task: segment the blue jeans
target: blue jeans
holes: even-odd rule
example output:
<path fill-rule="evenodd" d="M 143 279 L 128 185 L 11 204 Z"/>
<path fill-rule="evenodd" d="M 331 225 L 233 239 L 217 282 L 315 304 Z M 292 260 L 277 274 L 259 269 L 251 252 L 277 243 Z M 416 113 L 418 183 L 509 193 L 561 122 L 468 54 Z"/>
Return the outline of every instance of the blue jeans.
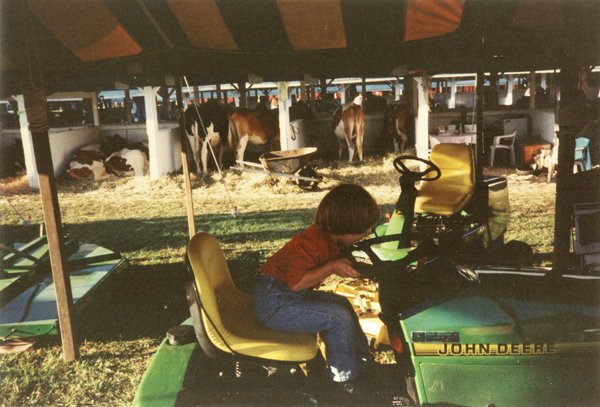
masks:
<path fill-rule="evenodd" d="M 326 359 L 334 381 L 343 382 L 353 379 L 358 373 L 358 360 L 370 358 L 368 342 L 350 302 L 344 297 L 333 293 L 318 291 L 310 289 L 294 292 L 274 277 L 259 276 L 255 288 L 254 298 L 255 312 L 258 321 L 265 326 L 272 329 L 291 332 L 318 333 L 326 346 Z"/>

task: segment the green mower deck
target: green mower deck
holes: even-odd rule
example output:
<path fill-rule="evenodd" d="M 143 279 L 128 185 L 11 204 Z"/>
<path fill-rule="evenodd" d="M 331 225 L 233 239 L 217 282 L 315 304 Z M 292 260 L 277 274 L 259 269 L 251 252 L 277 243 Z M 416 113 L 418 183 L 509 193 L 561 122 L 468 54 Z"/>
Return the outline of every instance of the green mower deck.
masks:
<path fill-rule="evenodd" d="M 0 278 L 0 337 L 4 339 L 13 338 L 29 338 L 37 336 L 58 334 L 58 319 L 56 303 L 56 295 L 48 258 L 48 248 L 46 238 L 42 236 L 17 248 L 3 258 L 4 271 Z M 78 246 L 74 241 L 66 239 L 65 246 L 69 257 L 67 261 L 75 310 L 79 312 L 95 289 L 112 274 L 125 267 L 126 261 L 120 254 L 94 244 L 82 244 Z"/>

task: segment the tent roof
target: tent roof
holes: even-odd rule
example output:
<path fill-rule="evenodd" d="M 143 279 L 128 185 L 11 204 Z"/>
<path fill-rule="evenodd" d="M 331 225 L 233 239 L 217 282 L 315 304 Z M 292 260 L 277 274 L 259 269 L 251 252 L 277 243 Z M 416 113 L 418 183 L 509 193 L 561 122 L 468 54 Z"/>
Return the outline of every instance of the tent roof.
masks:
<path fill-rule="evenodd" d="M 237 82 L 254 73 L 268 81 L 302 79 L 305 73 L 317 78 L 391 76 L 395 67 L 403 66 L 406 71 L 423 69 L 433 73 L 471 71 L 481 62 L 487 70 L 501 71 L 553 68 L 564 51 L 574 54 L 585 64 L 596 64 L 600 54 L 598 28 L 600 13 L 597 0 L 368 0 L 51 0 L 7 0 L 0 3 L 2 96 L 18 92 L 27 85 L 29 64 L 37 60 L 44 71 L 44 83 L 49 93 L 55 91 L 109 89 L 118 81 L 134 86 L 165 84 L 165 75 L 175 75 L 179 60 L 179 70 L 194 84 Z"/>

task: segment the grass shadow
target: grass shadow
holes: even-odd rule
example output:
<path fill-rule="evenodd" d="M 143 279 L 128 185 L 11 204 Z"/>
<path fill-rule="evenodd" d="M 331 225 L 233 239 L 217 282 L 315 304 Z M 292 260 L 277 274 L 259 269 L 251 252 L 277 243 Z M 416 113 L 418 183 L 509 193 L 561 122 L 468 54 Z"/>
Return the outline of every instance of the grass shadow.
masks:
<path fill-rule="evenodd" d="M 188 316 L 184 290 L 184 286 L 187 276 L 183 269 L 183 264 L 172 264 L 170 265 L 144 266 L 131 266 L 111 278 L 96 291 L 94 297 L 82 312 L 80 322 L 81 330 L 79 338 L 89 340 L 127 340 L 148 337 L 156 338 L 164 336 L 167 329 L 180 323 Z"/>
<path fill-rule="evenodd" d="M 189 276 L 183 265 L 183 255 L 187 241 L 185 217 L 167 217 L 147 220 L 132 219 L 94 222 L 78 225 L 68 225 L 69 232 L 80 240 L 87 240 L 116 251 L 133 253 L 136 258 L 126 269 L 110 278 L 98 289 L 82 314 L 81 327 L 81 339 L 94 340 L 126 340 L 147 337 L 163 337 L 170 327 L 177 325 L 189 316 L 184 290 L 185 284 Z M 297 210 L 247 213 L 237 218 L 220 214 L 197 216 L 198 230 L 204 230 L 214 235 L 220 240 L 226 254 L 234 282 L 243 290 L 251 291 L 257 270 L 268 254 L 278 248 L 281 240 L 286 240 L 306 227 L 312 220 L 312 210 Z M 177 248 L 176 261 L 169 259 L 163 264 L 139 264 L 139 252 L 149 252 L 160 258 L 155 254 L 172 248 Z"/>

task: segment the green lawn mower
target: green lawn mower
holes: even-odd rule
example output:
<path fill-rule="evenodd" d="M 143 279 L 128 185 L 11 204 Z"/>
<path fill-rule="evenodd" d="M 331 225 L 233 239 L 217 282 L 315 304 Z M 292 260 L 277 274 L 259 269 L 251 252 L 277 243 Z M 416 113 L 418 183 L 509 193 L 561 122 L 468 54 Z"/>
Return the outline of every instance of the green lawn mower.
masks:
<path fill-rule="evenodd" d="M 388 224 L 379 227 L 375 236 L 358 243 L 350 252 L 355 267 L 378 282 L 381 319 L 384 323 L 396 358 L 399 372 L 405 380 L 407 392 L 414 405 L 491 406 L 588 406 L 600 404 L 600 303 L 600 276 L 548 273 L 545 268 L 484 266 L 485 256 L 475 256 L 472 264 L 459 263 L 466 260 L 439 242 L 450 238 L 454 244 L 464 247 L 474 243 L 485 250 L 493 248 L 502 252 L 501 244 L 489 238 L 487 245 L 469 239 L 475 229 L 489 227 L 483 224 L 462 228 L 462 241 L 457 230 L 444 229 L 441 234 L 419 231 L 419 217 L 430 214 L 414 213 L 412 208 L 421 209 L 429 197 L 418 197 L 414 185 L 417 181 L 439 182 L 441 170 L 435 163 L 413 157 L 400 157 L 393 163 L 401 174 L 402 191 L 395 213 Z M 412 160 L 420 161 L 427 166 L 424 171 L 411 171 L 406 164 Z M 492 221 L 495 212 L 490 204 L 488 222 Z"/>
<path fill-rule="evenodd" d="M 215 237 L 201 232 L 190 240 L 185 261 L 191 277 L 186 291 L 192 318 L 168 333 L 143 378 L 133 404 L 139 406 L 194 405 L 312 405 L 451 406 L 600 406 L 600 276 L 548 273 L 546 268 L 500 266 L 497 253 L 507 253 L 503 240 L 508 211 L 506 180 L 500 177 L 476 180 L 469 147 L 437 145 L 431 155 L 431 161 L 410 157 L 398 157 L 393 164 L 400 173 L 402 191 L 394 214 L 387 224 L 379 226 L 371 236 L 352 247 L 347 254 L 366 278 L 377 282 L 381 320 L 396 363 L 378 365 L 371 372 L 371 393 L 349 400 L 337 395 L 325 375 L 326 361 L 319 351 L 317 336 L 276 332 L 260 326 L 254 317 L 251 296 L 234 286 L 224 255 Z M 415 171 L 409 163 L 417 159 L 426 168 Z M 425 182 L 417 194 L 415 183 L 419 181 Z"/>

